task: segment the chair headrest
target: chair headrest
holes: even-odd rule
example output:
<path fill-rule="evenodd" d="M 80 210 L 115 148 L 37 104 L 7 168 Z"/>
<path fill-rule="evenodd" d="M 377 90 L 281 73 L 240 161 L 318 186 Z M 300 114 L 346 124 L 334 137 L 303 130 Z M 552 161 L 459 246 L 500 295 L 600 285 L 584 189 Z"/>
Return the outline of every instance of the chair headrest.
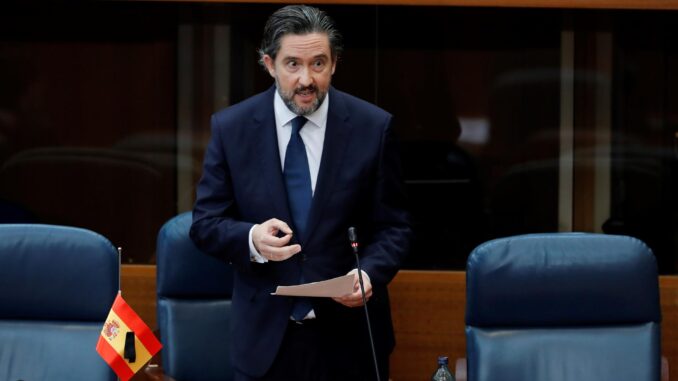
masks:
<path fill-rule="evenodd" d="M 661 318 L 659 299 L 657 265 L 651 250 L 641 241 L 632 237 L 582 233 L 553 233 L 524 235 L 493 240 L 478 246 L 470 255 L 467 262 L 467 289 L 466 324 L 473 326 L 552 326 L 622 324 L 654 321 L 659 322 Z"/>
<path fill-rule="evenodd" d="M 197 248 L 189 236 L 189 232 L 192 221 L 192 212 L 186 212 L 172 218 L 161 227 L 157 240 L 157 292 L 159 296 L 174 297 L 225 297 L 229 298 L 232 294 L 233 278 L 233 271 L 230 265 L 223 261 L 205 254 Z"/>
<path fill-rule="evenodd" d="M 81 321 L 103 321 L 106 317 L 118 290 L 119 274 L 119 263 L 117 250 L 105 237 L 86 229 L 62 226 L 31 224 L 9 224 L 0 226 L 0 319 L 76 320 Z"/>

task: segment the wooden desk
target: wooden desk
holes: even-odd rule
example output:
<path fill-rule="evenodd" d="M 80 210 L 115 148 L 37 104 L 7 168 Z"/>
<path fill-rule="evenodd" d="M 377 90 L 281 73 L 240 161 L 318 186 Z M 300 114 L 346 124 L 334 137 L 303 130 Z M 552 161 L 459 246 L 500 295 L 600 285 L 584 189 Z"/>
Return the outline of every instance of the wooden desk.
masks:
<path fill-rule="evenodd" d="M 465 297 L 465 271 L 412 271 L 402 270 L 389 286 L 396 338 L 396 348 L 391 358 L 391 375 L 394 381 L 409 381 L 422 380 L 435 370 L 437 357 L 442 354 L 448 356 L 453 364 L 455 359 L 465 357 L 465 333 L 464 329 Z M 659 281 L 662 315 L 662 355 L 667 359 L 669 367 L 675 374 L 678 369 L 678 276 L 661 276 Z"/>
<path fill-rule="evenodd" d="M 429 376 L 436 367 L 437 355 L 446 355 L 452 359 L 465 357 L 464 313 L 465 305 L 465 273 L 461 271 L 417 271 L 401 270 L 389 287 L 391 296 L 392 309 L 396 338 L 396 348 L 391 358 L 391 376 L 394 381 L 419 381 Z M 122 288 L 125 299 L 151 328 L 156 328 L 155 265 L 122 265 Z M 675 373 L 678 369 L 678 276 L 660 276 L 660 294 L 663 319 L 662 324 L 662 355 L 666 357 L 670 367 Z M 152 381 L 147 378 L 135 379 L 137 381 Z"/>

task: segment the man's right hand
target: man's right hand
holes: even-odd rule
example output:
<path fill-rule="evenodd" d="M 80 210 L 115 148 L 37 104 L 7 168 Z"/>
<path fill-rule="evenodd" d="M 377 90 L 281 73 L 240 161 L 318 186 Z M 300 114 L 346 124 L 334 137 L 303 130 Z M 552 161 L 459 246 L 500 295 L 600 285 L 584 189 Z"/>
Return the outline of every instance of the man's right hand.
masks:
<path fill-rule="evenodd" d="M 273 261 L 282 261 L 287 259 L 301 251 L 301 246 L 297 244 L 287 246 L 291 238 L 293 233 L 289 226 L 283 221 L 273 218 L 261 224 L 255 225 L 252 231 L 252 241 L 258 253 L 268 260 Z M 284 236 L 278 238 L 278 232 L 282 232 Z"/>

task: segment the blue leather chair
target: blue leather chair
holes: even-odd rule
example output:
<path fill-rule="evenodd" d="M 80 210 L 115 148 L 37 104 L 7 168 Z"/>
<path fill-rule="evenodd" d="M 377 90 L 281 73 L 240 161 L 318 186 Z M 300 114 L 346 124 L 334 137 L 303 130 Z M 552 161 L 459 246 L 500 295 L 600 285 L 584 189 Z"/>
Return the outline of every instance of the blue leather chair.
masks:
<path fill-rule="evenodd" d="M 157 310 L 158 326 L 163 347 L 162 356 L 162 363 L 165 374 L 179 381 L 228 381 L 233 379 L 230 350 L 230 317 L 233 274 L 229 264 L 204 254 L 197 249 L 189 237 L 189 231 L 192 220 L 191 212 L 187 212 L 170 219 L 160 230 L 157 241 Z"/>
<path fill-rule="evenodd" d="M 89 230 L 69 227 L 31 224 L 0 225 L 0 380 L 53 381 L 57 380 L 82 381 L 103 381 L 116 380 L 115 374 L 97 353 L 95 349 L 103 325 L 118 290 L 119 274 L 118 252 L 106 238 Z"/>
<path fill-rule="evenodd" d="M 580 233 L 555 233 L 517 236 L 494 240 L 480 245 L 469 256 L 467 264 L 466 328 L 467 352 L 467 379 L 471 381 L 632 381 L 659 381 L 661 372 L 660 337 L 660 311 L 657 266 L 652 252 L 643 242 L 630 237 Z"/>

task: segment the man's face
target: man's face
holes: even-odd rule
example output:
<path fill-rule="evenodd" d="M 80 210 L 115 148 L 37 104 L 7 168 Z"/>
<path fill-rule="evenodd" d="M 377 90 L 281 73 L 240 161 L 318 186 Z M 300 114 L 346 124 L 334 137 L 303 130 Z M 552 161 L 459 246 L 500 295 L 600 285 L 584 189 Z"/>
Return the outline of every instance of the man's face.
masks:
<path fill-rule="evenodd" d="M 328 36 L 323 33 L 310 33 L 312 34 L 298 35 L 290 34 L 282 37 L 279 51 L 274 61 L 269 55 L 264 55 L 264 62 L 269 73 L 275 80 L 278 91 L 288 108 L 297 115 L 308 115 L 317 110 L 327 94 L 337 62 L 332 59 Z"/>

